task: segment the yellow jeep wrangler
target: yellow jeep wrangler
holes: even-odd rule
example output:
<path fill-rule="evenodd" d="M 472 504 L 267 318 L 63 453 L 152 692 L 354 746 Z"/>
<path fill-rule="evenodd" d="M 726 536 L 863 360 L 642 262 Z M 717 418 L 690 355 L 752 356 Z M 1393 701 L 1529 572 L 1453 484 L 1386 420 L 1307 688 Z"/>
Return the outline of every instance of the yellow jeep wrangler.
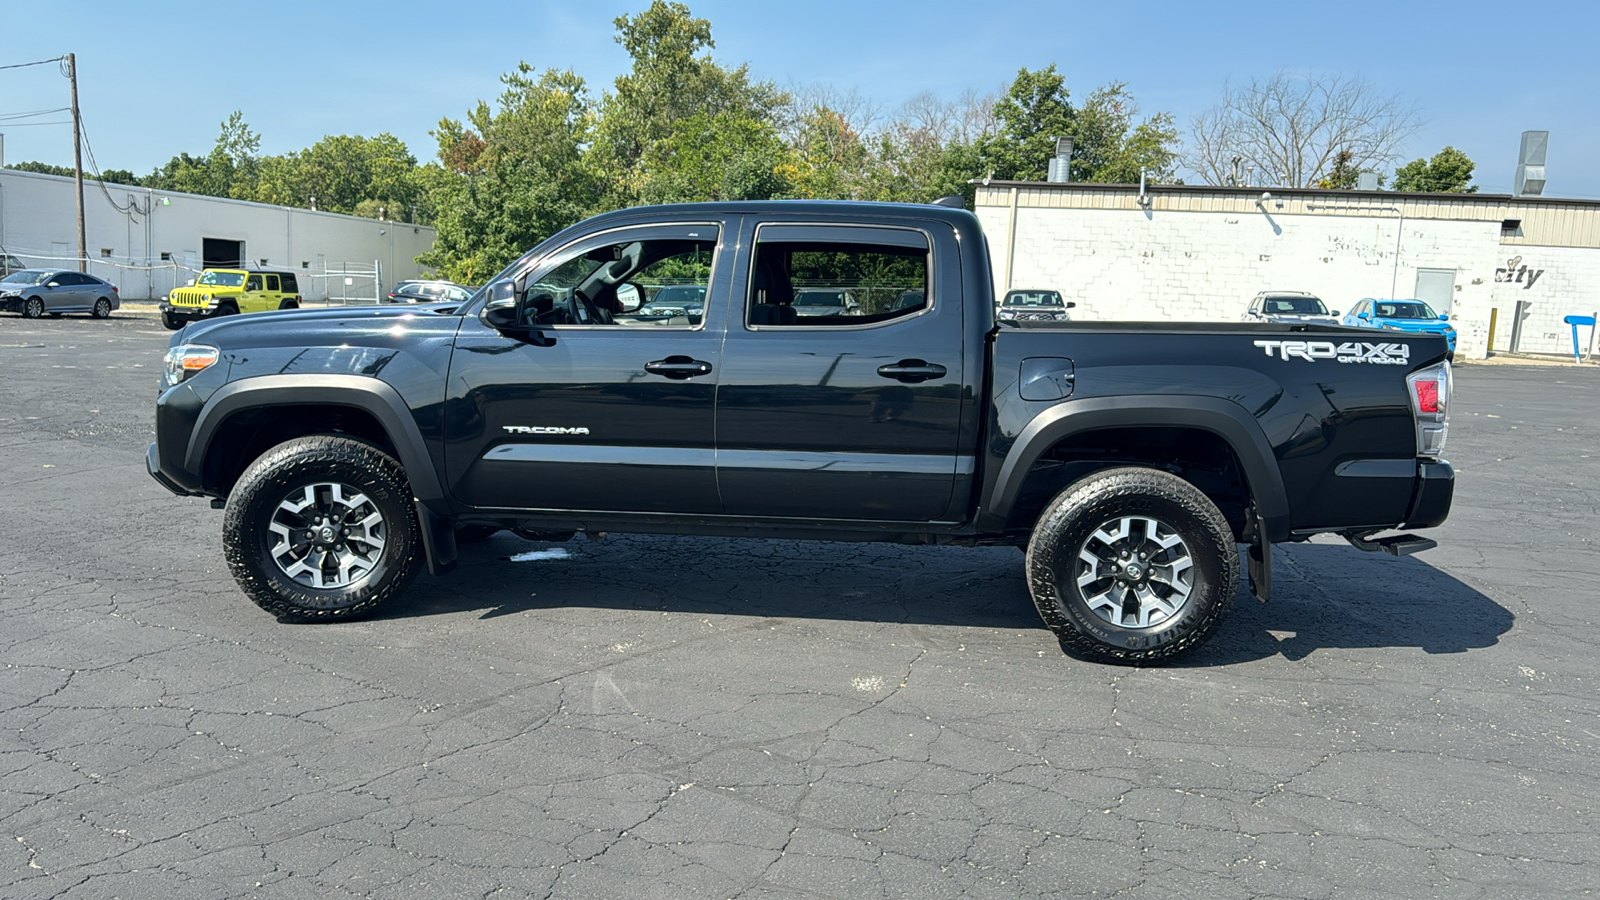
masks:
<path fill-rule="evenodd" d="M 167 329 L 177 330 L 189 322 L 210 317 L 299 307 L 301 298 L 295 273 L 286 271 L 227 269 L 206 269 L 196 281 L 185 287 L 174 289 L 160 305 L 162 321 Z"/>

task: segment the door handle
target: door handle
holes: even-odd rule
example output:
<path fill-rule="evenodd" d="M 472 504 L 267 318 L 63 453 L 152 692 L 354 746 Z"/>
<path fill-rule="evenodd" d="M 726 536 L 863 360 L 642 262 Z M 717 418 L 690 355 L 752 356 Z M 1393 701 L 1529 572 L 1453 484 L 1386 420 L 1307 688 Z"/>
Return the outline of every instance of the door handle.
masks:
<path fill-rule="evenodd" d="M 881 366 L 876 370 L 880 376 L 908 383 L 917 383 L 943 377 L 947 371 L 945 367 L 918 359 L 905 359 L 894 364 Z"/>
<path fill-rule="evenodd" d="M 713 368 L 710 363 L 693 359 L 688 356 L 674 355 L 661 360 L 649 362 L 644 365 L 645 371 L 672 379 L 682 380 L 711 373 Z"/>

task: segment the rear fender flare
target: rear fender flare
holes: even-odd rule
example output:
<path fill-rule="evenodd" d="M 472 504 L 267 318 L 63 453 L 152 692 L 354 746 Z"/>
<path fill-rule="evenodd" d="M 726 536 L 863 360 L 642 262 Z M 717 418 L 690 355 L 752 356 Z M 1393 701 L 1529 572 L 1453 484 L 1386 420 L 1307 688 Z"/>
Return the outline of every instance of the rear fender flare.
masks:
<path fill-rule="evenodd" d="M 246 410 L 271 406 L 342 406 L 360 409 L 372 415 L 388 434 L 418 500 L 441 509 L 447 506 L 433 462 L 419 428 L 403 398 L 391 385 L 373 378 L 353 375 L 322 374 L 318 375 L 268 375 L 248 378 L 225 385 L 210 398 L 194 425 L 185 455 L 185 468 L 192 472 L 202 472 L 207 451 L 217 431 L 231 415 Z"/>
<path fill-rule="evenodd" d="M 1066 401 L 1039 414 L 1023 428 L 1002 463 L 993 488 L 988 513 L 1002 519 L 1008 516 L 1034 464 L 1050 447 L 1071 436 L 1088 431 L 1132 427 L 1188 427 L 1208 431 L 1221 437 L 1231 448 L 1243 467 L 1250 495 L 1268 541 L 1287 540 L 1290 521 L 1287 497 L 1276 458 L 1259 424 L 1238 404 L 1219 398 L 1189 396 L 1129 395 Z"/>

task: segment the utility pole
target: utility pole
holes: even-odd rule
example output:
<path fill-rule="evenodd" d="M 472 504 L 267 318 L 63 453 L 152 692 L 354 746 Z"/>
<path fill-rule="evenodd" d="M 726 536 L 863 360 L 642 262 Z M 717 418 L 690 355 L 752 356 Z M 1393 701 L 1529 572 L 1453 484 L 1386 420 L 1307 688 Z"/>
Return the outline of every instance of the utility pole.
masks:
<path fill-rule="evenodd" d="M 78 268 L 79 272 L 85 272 L 87 264 L 87 249 L 83 192 L 83 176 L 81 146 L 81 123 L 78 100 L 78 93 L 75 64 L 75 53 L 67 54 L 68 74 L 71 86 L 71 112 L 73 123 L 75 174 L 75 179 L 77 198 L 77 224 L 79 251 Z"/>

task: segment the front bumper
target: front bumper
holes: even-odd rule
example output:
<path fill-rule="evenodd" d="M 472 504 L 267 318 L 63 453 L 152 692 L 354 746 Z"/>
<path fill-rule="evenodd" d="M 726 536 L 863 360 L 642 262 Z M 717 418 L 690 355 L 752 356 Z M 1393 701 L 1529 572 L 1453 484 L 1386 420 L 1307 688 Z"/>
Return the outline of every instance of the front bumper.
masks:
<path fill-rule="evenodd" d="M 176 320 L 191 321 L 197 321 L 214 316 L 217 312 L 217 306 L 205 307 L 175 306 L 164 301 L 159 306 L 160 311 L 163 316 Z"/>
<path fill-rule="evenodd" d="M 0 311 L 20 313 L 23 312 L 26 300 L 22 295 L 0 298 Z"/>
<path fill-rule="evenodd" d="M 1446 520 L 1452 503 L 1455 473 L 1453 468 L 1447 461 L 1419 462 L 1416 488 L 1409 513 L 1403 527 L 1410 528 L 1424 528 L 1438 526 Z"/>

